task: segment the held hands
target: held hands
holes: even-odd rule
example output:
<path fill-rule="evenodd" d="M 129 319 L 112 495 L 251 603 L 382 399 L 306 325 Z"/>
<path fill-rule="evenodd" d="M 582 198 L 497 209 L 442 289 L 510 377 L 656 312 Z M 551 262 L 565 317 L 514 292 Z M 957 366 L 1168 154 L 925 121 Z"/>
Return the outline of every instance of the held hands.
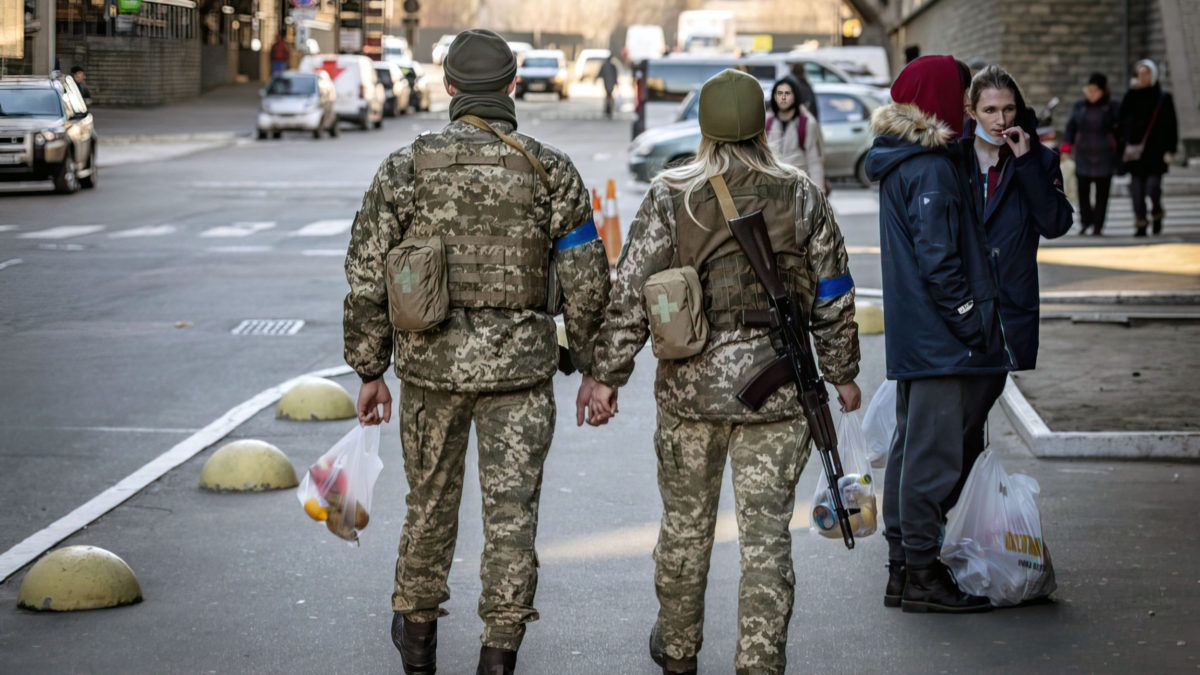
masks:
<path fill-rule="evenodd" d="M 1002 136 L 1005 142 L 1013 153 L 1013 157 L 1020 157 L 1027 153 L 1030 149 L 1030 138 L 1029 134 L 1019 127 L 1012 127 L 1002 132 Z M 1013 137 L 1014 133 L 1019 140 L 1014 142 Z"/>
<path fill-rule="evenodd" d="M 607 423 L 610 418 L 617 413 L 617 394 L 615 389 L 596 380 L 589 375 L 584 375 L 576 400 L 577 412 L 576 420 L 578 426 L 582 426 L 586 418 L 587 423 L 592 426 L 599 426 Z"/>
<path fill-rule="evenodd" d="M 858 386 L 854 381 L 847 383 L 833 385 L 837 393 L 842 413 L 848 413 L 857 410 L 861 404 L 861 392 Z"/>
<path fill-rule="evenodd" d="M 390 422 L 392 397 L 382 377 L 372 381 L 364 383 L 360 389 L 356 406 L 357 415 L 359 423 L 367 426 L 380 424 L 381 420 L 379 406 L 382 406 L 382 422 Z"/>

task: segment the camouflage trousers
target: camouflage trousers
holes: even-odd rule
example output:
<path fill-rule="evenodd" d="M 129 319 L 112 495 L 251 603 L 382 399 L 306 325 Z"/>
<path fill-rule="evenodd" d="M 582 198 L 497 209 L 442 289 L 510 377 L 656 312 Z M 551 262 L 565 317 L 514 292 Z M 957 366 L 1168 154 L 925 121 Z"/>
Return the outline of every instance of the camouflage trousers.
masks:
<path fill-rule="evenodd" d="M 740 570 L 737 641 L 735 663 L 737 673 L 783 673 L 785 668 L 787 631 L 794 599 L 794 580 L 789 525 L 794 509 L 795 486 L 809 454 L 809 434 L 803 418 L 760 424 L 693 421 L 677 417 L 659 408 L 655 442 L 663 515 L 655 552 L 655 584 L 659 602 L 658 627 L 666 655 L 676 659 L 690 658 L 701 649 L 705 592 L 726 455 L 730 459 L 740 548 Z"/>
<path fill-rule="evenodd" d="M 399 547 L 392 607 L 414 621 L 429 621 L 449 613 L 439 606 L 450 597 L 447 581 L 455 548 L 469 429 L 473 421 L 476 428 L 482 501 L 484 542 L 480 570 L 482 589 L 477 610 L 485 625 L 481 640 L 484 645 L 517 651 L 525 632 L 525 624 L 539 619 L 533 603 L 536 588 L 538 563 L 534 546 L 544 462 L 555 425 L 555 403 L 550 379 L 541 384 L 519 391 L 460 393 L 427 389 L 405 382 L 401 386 L 399 409 L 404 466 L 409 489 L 406 514 Z"/>

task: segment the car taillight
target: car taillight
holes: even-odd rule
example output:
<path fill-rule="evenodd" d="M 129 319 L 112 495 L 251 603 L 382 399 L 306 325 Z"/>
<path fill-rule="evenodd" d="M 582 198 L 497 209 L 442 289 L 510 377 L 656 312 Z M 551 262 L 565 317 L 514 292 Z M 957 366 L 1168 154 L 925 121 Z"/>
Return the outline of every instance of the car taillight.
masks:
<path fill-rule="evenodd" d="M 641 78 L 637 78 L 635 81 L 635 99 L 636 103 L 635 110 L 639 115 L 642 110 L 644 102 L 644 97 L 643 84 Z"/>

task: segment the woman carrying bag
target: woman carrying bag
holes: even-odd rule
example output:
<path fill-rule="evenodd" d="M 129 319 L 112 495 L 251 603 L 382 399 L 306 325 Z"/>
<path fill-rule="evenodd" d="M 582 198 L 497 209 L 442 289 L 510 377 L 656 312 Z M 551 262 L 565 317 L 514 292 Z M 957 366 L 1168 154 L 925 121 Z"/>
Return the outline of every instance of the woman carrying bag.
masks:
<path fill-rule="evenodd" d="M 659 361 L 656 381 L 657 425 L 654 441 L 663 511 L 655 558 L 655 585 L 660 607 L 650 638 L 650 655 L 668 673 L 695 673 L 703 634 L 704 596 L 726 456 L 731 465 L 741 556 L 735 672 L 783 673 L 795 585 L 789 525 L 795 505 L 795 485 L 810 453 L 810 436 L 792 384 L 779 388 L 756 413 L 737 400 L 741 386 L 776 357 L 767 328 L 745 325 L 743 311 L 768 308 L 768 299 L 727 225 L 721 202 L 741 214 L 763 213 L 781 279 L 808 319 L 824 379 L 834 384 L 843 411 L 858 409 L 861 395 L 857 384 L 859 352 L 853 293 L 844 241 L 820 187 L 793 167 L 780 163 L 766 144 L 763 90 L 751 75 L 727 69 L 702 85 L 698 111 L 702 138 L 696 160 L 656 176 L 641 205 L 616 270 L 616 282 L 596 341 L 594 374 L 599 382 L 592 394 L 589 423 L 604 424 L 616 411 L 616 388 L 625 385 L 648 335 Z"/>
<path fill-rule="evenodd" d="M 1161 234 L 1165 215 L 1162 205 L 1162 178 L 1168 169 L 1167 155 L 1174 152 L 1178 142 L 1178 124 L 1172 96 L 1161 87 L 1157 65 L 1148 58 L 1135 64 L 1136 77 L 1133 86 L 1121 103 L 1119 114 L 1123 141 L 1122 170 L 1130 175 L 1130 192 L 1135 218 L 1135 236 L 1144 237 L 1147 233 L 1148 221 L 1145 201 L 1148 196 L 1152 207 L 1150 213 L 1153 235 Z"/>

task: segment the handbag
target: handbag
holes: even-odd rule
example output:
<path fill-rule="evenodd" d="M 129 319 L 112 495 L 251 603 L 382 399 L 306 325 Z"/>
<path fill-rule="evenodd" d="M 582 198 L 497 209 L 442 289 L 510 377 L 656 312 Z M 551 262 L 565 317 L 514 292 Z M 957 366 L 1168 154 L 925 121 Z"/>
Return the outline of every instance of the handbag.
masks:
<path fill-rule="evenodd" d="M 1135 162 L 1140 161 L 1143 155 L 1146 143 L 1157 119 L 1161 106 L 1163 98 L 1161 93 L 1149 125 L 1141 142 L 1137 144 L 1131 144 L 1126 146 L 1123 152 L 1123 162 Z"/>

